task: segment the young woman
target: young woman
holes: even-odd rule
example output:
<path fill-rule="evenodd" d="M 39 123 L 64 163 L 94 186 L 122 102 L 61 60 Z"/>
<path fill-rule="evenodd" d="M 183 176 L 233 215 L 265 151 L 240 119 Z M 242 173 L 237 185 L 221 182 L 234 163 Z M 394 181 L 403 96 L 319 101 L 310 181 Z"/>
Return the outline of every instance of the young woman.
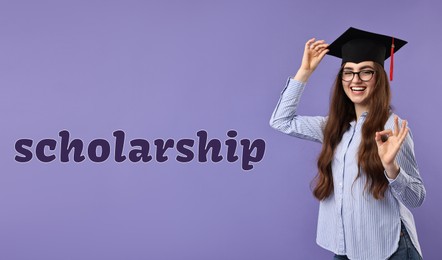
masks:
<path fill-rule="evenodd" d="M 420 206 L 425 198 L 425 189 L 415 160 L 412 136 L 406 122 L 391 112 L 390 102 L 391 96 L 389 82 L 383 66 L 385 60 L 407 42 L 398 39 L 351 28 L 330 45 L 321 40 L 310 39 L 306 42 L 302 62 L 295 76 L 288 80 L 270 120 L 271 127 L 289 135 L 322 143 L 322 149 L 318 158 L 318 169 L 313 194 L 320 202 L 317 232 L 317 244 L 335 253 L 334 259 L 363 259 L 367 260 L 388 259 L 423 259 L 412 214 L 409 209 Z M 307 81 L 326 54 L 342 58 L 342 65 L 336 78 L 332 92 L 328 117 L 313 117 L 296 115 L 297 106 Z"/>

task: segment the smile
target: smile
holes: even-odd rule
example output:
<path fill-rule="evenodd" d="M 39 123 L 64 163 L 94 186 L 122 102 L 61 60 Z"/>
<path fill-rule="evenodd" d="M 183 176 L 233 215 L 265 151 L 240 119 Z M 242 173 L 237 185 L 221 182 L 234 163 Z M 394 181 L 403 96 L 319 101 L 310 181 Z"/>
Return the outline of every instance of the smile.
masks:
<path fill-rule="evenodd" d="M 360 92 L 365 90 L 367 88 L 365 87 L 350 87 L 351 90 L 355 92 Z"/>

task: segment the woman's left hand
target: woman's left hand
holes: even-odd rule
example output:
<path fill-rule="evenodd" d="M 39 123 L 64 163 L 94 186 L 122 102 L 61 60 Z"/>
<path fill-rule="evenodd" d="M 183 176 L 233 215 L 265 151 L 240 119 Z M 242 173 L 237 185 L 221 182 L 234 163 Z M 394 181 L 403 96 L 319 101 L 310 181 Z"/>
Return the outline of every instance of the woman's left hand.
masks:
<path fill-rule="evenodd" d="M 395 116 L 394 121 L 394 132 L 390 129 L 381 131 L 382 132 L 376 132 L 375 140 L 377 145 L 378 151 L 379 156 L 388 177 L 392 179 L 396 178 L 399 172 L 400 168 L 395 159 L 398 152 L 407 135 L 409 130 L 407 127 L 407 121 L 403 120 L 401 128 L 399 128 L 398 118 L 399 117 Z"/>

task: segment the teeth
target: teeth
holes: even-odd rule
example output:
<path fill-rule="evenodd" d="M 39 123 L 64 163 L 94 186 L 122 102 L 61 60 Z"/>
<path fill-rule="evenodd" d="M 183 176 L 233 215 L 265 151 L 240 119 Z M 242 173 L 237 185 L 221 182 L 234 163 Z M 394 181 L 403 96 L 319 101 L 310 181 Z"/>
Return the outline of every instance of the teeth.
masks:
<path fill-rule="evenodd" d="M 366 89 L 363 87 L 352 87 L 351 89 L 354 91 L 362 91 Z"/>

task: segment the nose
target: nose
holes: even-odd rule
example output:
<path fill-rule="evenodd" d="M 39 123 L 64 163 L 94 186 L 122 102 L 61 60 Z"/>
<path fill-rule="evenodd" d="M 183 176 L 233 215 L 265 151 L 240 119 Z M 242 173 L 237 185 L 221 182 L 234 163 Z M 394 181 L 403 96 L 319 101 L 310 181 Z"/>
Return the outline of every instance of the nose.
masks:
<path fill-rule="evenodd" d="M 352 81 L 353 82 L 362 82 L 361 77 L 360 79 L 360 74 L 359 73 L 355 73 L 353 78 Z"/>

